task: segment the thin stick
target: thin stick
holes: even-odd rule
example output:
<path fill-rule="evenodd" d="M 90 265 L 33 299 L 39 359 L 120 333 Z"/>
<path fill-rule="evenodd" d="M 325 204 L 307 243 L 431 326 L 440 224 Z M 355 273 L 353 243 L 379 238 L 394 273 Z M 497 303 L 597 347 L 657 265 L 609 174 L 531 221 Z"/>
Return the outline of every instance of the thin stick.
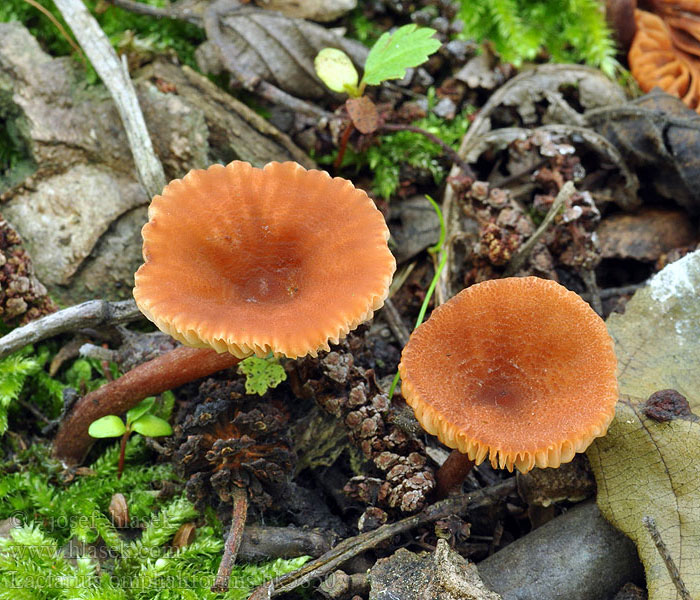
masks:
<path fill-rule="evenodd" d="M 669 575 L 677 590 L 682 600 L 693 600 L 681 577 L 680 573 L 658 530 L 654 518 L 650 516 L 643 516 L 642 521 L 649 532 L 656 547 L 667 568 Z"/>
<path fill-rule="evenodd" d="M 55 4 L 70 27 L 103 82 L 111 94 L 124 126 L 140 181 L 150 198 L 160 193 L 165 185 L 165 177 L 162 165 L 155 153 L 133 85 L 127 70 L 112 47 L 107 37 L 81 0 L 54 0 Z"/>
<path fill-rule="evenodd" d="M 488 506 L 516 490 L 516 479 L 512 477 L 493 486 L 448 499 L 429 506 L 419 513 L 396 522 L 384 525 L 376 529 L 345 540 L 317 559 L 309 562 L 299 569 L 280 577 L 272 582 L 268 582 L 253 593 L 260 593 L 262 597 L 272 597 L 289 592 L 313 580 L 320 580 L 336 569 L 344 562 L 394 536 L 453 514 L 462 515 L 468 510 Z"/>
<path fill-rule="evenodd" d="M 154 359 L 139 365 L 121 377 L 89 393 L 79 400 L 61 423 L 53 445 L 53 455 L 69 464 L 80 464 L 94 441 L 88 434 L 89 425 L 97 419 L 110 414 L 120 415 L 126 412 L 146 397 L 156 395 L 166 391 L 237 364 L 241 360 L 228 353 L 219 354 L 212 349 L 193 348 L 181 346 Z"/>
<path fill-rule="evenodd" d="M 211 589 L 212 592 L 219 593 L 224 593 L 228 591 L 229 587 L 229 581 L 242 539 L 247 514 L 248 502 L 247 490 L 234 485 L 232 492 L 233 505 L 232 520 L 230 529 L 215 581 Z"/>
<path fill-rule="evenodd" d="M 109 302 L 102 300 L 92 300 L 48 315 L 15 329 L 0 339 L 0 359 L 29 345 L 60 334 L 86 328 L 114 325 L 132 321 L 142 318 L 143 316 L 133 300 L 129 300 L 118 302 Z"/>
<path fill-rule="evenodd" d="M 43 6 L 34 0 L 24 0 L 30 5 L 44 14 L 59 31 L 76 53 L 80 55 L 82 59 L 87 62 L 87 58 L 82 50 L 68 33 L 63 26 L 54 16 L 54 15 Z"/>
<path fill-rule="evenodd" d="M 415 126 L 404 124 L 385 124 L 380 127 L 380 131 L 408 131 L 422 135 L 434 143 L 440 146 L 453 163 L 457 165 L 462 171 L 466 175 L 472 178 L 476 178 L 474 174 L 467 162 L 462 159 L 454 149 L 437 136 L 426 130 Z"/>
<path fill-rule="evenodd" d="M 397 341 L 402 347 L 407 344 L 410 334 L 392 300 L 388 298 L 384 301 L 384 306 L 381 313 Z"/>
<path fill-rule="evenodd" d="M 530 238 L 523 244 L 515 255 L 511 259 L 504 272 L 503 276 L 506 277 L 510 276 L 517 272 L 528 258 L 534 247 L 542 236 L 546 231 L 557 214 L 562 207 L 576 192 L 573 182 L 568 181 L 564 184 L 559 192 L 546 216 L 538 228 Z"/>

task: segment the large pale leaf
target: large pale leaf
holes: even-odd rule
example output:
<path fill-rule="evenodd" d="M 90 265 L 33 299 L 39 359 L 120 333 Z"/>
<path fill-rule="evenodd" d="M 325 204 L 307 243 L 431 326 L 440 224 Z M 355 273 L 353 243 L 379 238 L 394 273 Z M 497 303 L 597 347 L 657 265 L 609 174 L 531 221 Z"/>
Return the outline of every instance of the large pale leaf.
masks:
<path fill-rule="evenodd" d="M 663 561 L 641 519 L 652 516 L 692 598 L 700 598 L 700 442 L 700 423 L 695 418 L 679 418 L 666 422 L 656 422 L 644 416 L 640 407 L 647 397 L 659 389 L 672 388 L 686 395 L 693 409 L 700 410 L 700 252 L 695 252 L 667 267 L 653 278 L 647 287 L 637 292 L 627 306 L 624 315 L 612 315 L 608 321 L 608 328 L 615 342 L 619 365 L 619 379 L 622 398 L 607 436 L 596 440 L 587 452 L 598 484 L 598 505 L 608 520 L 634 540 L 645 568 L 650 600 L 675 600 L 680 597 Z"/>
<path fill-rule="evenodd" d="M 675 389 L 687 397 L 692 409 L 700 415 L 700 250 L 668 266 L 652 278 L 648 286 L 638 291 L 627 305 L 624 314 L 612 314 L 607 321 L 609 331 L 615 341 L 615 349 L 619 364 L 618 377 L 622 393 L 644 399 L 657 390 L 669 388 Z"/>

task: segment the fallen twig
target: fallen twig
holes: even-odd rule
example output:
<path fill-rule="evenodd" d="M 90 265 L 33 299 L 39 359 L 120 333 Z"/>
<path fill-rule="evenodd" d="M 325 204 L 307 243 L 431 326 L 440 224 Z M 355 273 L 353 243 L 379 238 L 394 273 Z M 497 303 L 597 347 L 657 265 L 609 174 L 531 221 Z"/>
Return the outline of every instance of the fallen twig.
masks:
<path fill-rule="evenodd" d="M 384 303 L 384 306 L 381 313 L 390 329 L 401 346 L 405 346 L 408 342 L 410 332 L 403 322 L 401 316 L 390 298 L 387 298 Z"/>
<path fill-rule="evenodd" d="M 81 0 L 54 0 L 55 4 L 70 27 L 100 77 L 112 96 L 124 126 L 141 183 L 150 197 L 160 193 L 165 185 L 165 177 L 162 165 L 155 153 L 135 91 L 127 69 L 116 54 L 107 37 Z"/>
<path fill-rule="evenodd" d="M 396 535 L 453 514 L 464 514 L 467 510 L 486 506 L 514 491 L 516 487 L 516 481 L 513 477 L 493 486 L 448 499 L 429 506 L 419 513 L 396 522 L 384 525 L 375 530 L 344 540 L 331 550 L 317 559 L 309 562 L 298 570 L 291 572 L 261 586 L 254 591 L 254 598 L 268 598 L 290 592 L 300 586 L 313 580 L 319 580 L 338 568 L 341 564 L 358 554 L 374 547 L 383 541 L 391 538 Z"/>
<path fill-rule="evenodd" d="M 653 517 L 649 516 L 644 516 L 641 520 L 649 532 L 659 553 L 665 564 L 670 577 L 682 600 L 692 600 L 692 598 L 668 549 L 659 532 Z"/>
<path fill-rule="evenodd" d="M 519 270 L 529 256 L 532 250 L 542 236 L 546 231 L 553 220 L 566 201 L 570 199 L 576 191 L 573 182 L 568 181 L 564 184 L 558 194 L 544 219 L 538 228 L 533 234 L 519 249 L 512 257 L 504 272 L 503 277 L 511 276 Z"/>
<path fill-rule="evenodd" d="M 57 335 L 90 327 L 114 325 L 136 320 L 143 316 L 132 299 L 119 302 L 109 302 L 102 300 L 92 300 L 48 315 L 15 329 L 0 339 L 0 358 L 3 358 L 29 344 L 33 344 Z"/>
<path fill-rule="evenodd" d="M 53 445 L 53 455 L 67 464 L 74 465 L 83 461 L 94 440 L 87 431 L 92 421 L 110 414 L 120 415 L 134 407 L 140 400 L 163 392 L 237 364 L 241 360 L 228 353 L 218 354 L 214 349 L 180 346 L 134 368 L 121 377 L 108 383 L 89 393 L 79 400 L 61 423 Z"/>
<path fill-rule="evenodd" d="M 235 563 L 241 543 L 246 520 L 248 505 L 248 493 L 246 489 L 234 485 L 231 493 L 233 505 L 232 514 L 232 519 L 229 533 L 225 544 L 224 551 L 218 570 L 215 581 L 211 589 L 212 592 L 219 593 L 227 592 L 229 588 L 229 582 L 233 567 Z"/>

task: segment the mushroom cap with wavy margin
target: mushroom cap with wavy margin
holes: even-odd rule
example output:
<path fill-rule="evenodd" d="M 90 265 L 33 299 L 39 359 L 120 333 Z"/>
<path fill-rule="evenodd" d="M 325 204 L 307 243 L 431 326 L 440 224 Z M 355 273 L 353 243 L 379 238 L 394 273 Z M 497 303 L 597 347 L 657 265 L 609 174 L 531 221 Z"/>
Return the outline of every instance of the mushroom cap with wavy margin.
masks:
<path fill-rule="evenodd" d="M 415 331 L 403 351 L 399 368 L 402 379 L 402 393 L 424 429 L 448 446 L 457 449 L 479 464 L 488 456 L 493 466 L 526 472 L 535 467 L 556 467 L 573 459 L 575 453 L 584 451 L 596 437 L 604 435 L 613 417 L 618 391 L 613 343 L 602 320 L 579 296 L 555 282 L 531 277 L 487 281 L 471 286 L 434 310 L 430 318 Z"/>
<path fill-rule="evenodd" d="M 143 264 L 135 275 L 134 297 L 141 311 L 162 330 L 188 346 L 213 348 L 240 357 L 273 353 L 294 358 L 327 349 L 368 318 L 383 305 L 396 266 L 387 244 L 389 233 L 383 217 L 365 192 L 355 188 L 350 182 L 318 170 L 307 170 L 294 162 L 270 163 L 261 169 L 237 160 L 226 166 L 214 165 L 205 170 L 192 170 L 183 178 L 170 182 L 149 206 L 149 221 L 143 228 Z"/>
<path fill-rule="evenodd" d="M 700 112 L 700 42 L 696 36 L 700 35 L 700 2 L 696 2 L 695 6 L 698 13 L 697 22 L 679 18 L 673 10 L 670 2 L 661 16 L 642 10 L 635 10 L 636 32 L 628 54 L 629 69 L 645 93 L 657 86 L 668 93 L 678 97 L 691 109 Z"/>

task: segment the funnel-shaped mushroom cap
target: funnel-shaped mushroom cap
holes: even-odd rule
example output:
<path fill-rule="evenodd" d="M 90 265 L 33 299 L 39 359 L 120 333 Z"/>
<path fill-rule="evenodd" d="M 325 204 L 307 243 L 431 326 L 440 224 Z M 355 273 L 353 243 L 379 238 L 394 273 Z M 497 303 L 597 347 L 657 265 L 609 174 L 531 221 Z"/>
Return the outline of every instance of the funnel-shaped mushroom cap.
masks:
<path fill-rule="evenodd" d="M 413 333 L 403 352 L 399 369 L 402 379 L 402 392 L 422 426 L 448 446 L 459 450 L 478 464 L 488 456 L 495 467 L 528 471 L 534 467 L 556 467 L 571 460 L 576 452 L 582 452 L 597 437 L 604 435 L 613 417 L 618 394 L 613 343 L 603 322 L 583 300 L 557 283 L 532 277 L 485 281 L 464 290 L 433 312 L 430 318 Z"/>
<path fill-rule="evenodd" d="M 323 171 L 307 170 L 295 163 L 271 163 L 260 169 L 239 161 L 190 172 L 182 179 L 172 181 L 149 205 L 149 222 L 143 227 L 143 264 L 135 275 L 134 297 L 142 312 L 161 329 L 187 345 L 227 351 L 239 357 L 272 352 L 291 357 L 313 354 L 337 341 L 368 318 L 383 304 L 396 265 L 387 245 L 389 233 L 382 216 L 368 196 L 345 179 L 333 178 Z"/>
<path fill-rule="evenodd" d="M 666 22 L 660 17 L 647 11 L 635 10 L 637 30 L 628 55 L 628 60 L 631 72 L 639 84 L 641 89 L 646 92 L 657 86 L 667 92 L 680 98 L 690 108 L 700 112 L 700 42 L 691 33 L 700 35 L 700 24 L 689 19 L 684 20 L 669 14 Z M 688 29 L 692 23 L 695 29 Z"/>

